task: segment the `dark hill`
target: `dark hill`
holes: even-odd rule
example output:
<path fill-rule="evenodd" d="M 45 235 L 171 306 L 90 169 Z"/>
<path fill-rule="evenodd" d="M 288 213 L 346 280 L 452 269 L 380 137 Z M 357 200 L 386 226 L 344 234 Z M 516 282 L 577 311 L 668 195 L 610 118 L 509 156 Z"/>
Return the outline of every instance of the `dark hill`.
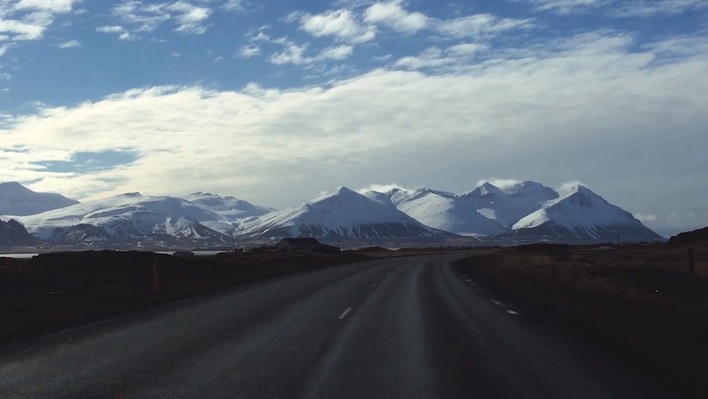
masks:
<path fill-rule="evenodd" d="M 692 245 L 700 244 L 708 246 L 708 227 L 688 232 L 684 232 L 670 238 L 667 244 L 672 247 L 684 246 L 685 245 L 694 244 Z"/>
<path fill-rule="evenodd" d="M 0 247 L 7 248 L 17 246 L 25 246 L 34 244 L 36 240 L 34 237 L 29 234 L 23 225 L 12 219 L 6 222 L 0 220 Z"/>

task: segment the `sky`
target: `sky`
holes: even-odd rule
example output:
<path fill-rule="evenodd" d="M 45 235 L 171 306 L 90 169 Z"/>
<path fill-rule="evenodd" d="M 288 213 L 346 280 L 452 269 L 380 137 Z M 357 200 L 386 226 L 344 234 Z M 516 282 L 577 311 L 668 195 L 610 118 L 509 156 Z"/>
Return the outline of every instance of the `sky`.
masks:
<path fill-rule="evenodd" d="M 285 209 L 342 185 L 354 188 L 386 183 L 461 192 L 472 190 L 480 179 L 535 180 L 555 188 L 569 181 L 580 181 L 611 202 L 629 211 L 662 235 L 708 226 L 708 0 L 513 0 L 481 1 L 402 0 L 272 1 L 224 0 L 0 0 L 0 181 L 18 181 L 37 191 L 57 192 L 82 201 L 135 190 L 149 195 L 178 195 L 199 191 L 231 195 L 262 205 Z"/>

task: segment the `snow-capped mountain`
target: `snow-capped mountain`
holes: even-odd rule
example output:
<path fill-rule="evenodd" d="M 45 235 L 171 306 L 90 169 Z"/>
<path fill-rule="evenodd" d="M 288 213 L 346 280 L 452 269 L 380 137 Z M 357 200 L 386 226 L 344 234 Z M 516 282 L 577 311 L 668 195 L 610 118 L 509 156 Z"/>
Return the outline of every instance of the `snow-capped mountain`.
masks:
<path fill-rule="evenodd" d="M 7 222 L 0 220 L 0 248 L 5 248 L 17 246 L 33 245 L 37 240 L 27 232 L 24 226 L 12 219 Z"/>
<path fill-rule="evenodd" d="M 200 220 L 201 223 L 208 227 L 228 235 L 232 235 L 238 230 L 241 223 L 247 220 L 270 213 L 276 209 L 256 205 L 240 199 L 230 196 L 221 196 L 214 194 L 201 192 L 197 192 L 181 197 L 200 207 L 223 217 L 221 220 Z"/>
<path fill-rule="evenodd" d="M 58 194 L 48 193 L 39 193 L 28 189 L 19 183 L 15 182 L 0 183 L 0 215 L 24 216 L 35 214 L 76 204 L 79 202 L 71 199 Z"/>
<path fill-rule="evenodd" d="M 476 209 L 478 213 L 496 222 L 510 230 L 514 224 L 527 215 L 539 209 L 547 202 L 558 198 L 559 194 L 554 190 L 537 182 L 525 181 L 519 183 L 502 187 L 498 187 L 488 182 L 483 183 L 472 191 L 460 195 L 460 200 L 468 207 Z"/>
<path fill-rule="evenodd" d="M 461 235 L 484 236 L 492 236 L 504 233 L 507 229 L 494 220 L 488 218 L 477 212 L 476 202 L 470 201 L 465 197 L 456 194 L 425 188 L 410 192 L 398 188 L 385 193 L 370 191 L 363 193 L 368 197 L 378 202 L 391 204 L 401 211 L 429 227 Z"/>
<path fill-rule="evenodd" d="M 390 205 L 378 202 L 344 187 L 340 187 L 336 191 L 299 206 L 265 215 L 243 224 L 243 230 L 238 233 L 238 238 L 267 238 L 307 236 L 329 239 L 385 240 L 401 240 L 443 238 L 453 236 L 449 233 L 428 227 Z"/>
<path fill-rule="evenodd" d="M 138 193 L 128 193 L 100 200 L 86 202 L 38 214 L 19 218 L 31 233 L 40 238 L 50 242 L 66 244 L 89 243 L 133 244 L 140 242 L 152 245 L 229 245 L 232 241 L 229 236 L 206 226 L 200 222 L 211 222 L 219 225 L 230 226 L 229 220 L 222 216 L 183 199 L 165 196 L 144 196 Z"/>
<path fill-rule="evenodd" d="M 299 206 L 277 211 L 234 198 L 199 192 L 187 195 L 186 199 L 166 196 L 144 196 L 138 193 L 123 194 L 100 200 L 78 203 L 55 194 L 37 194 L 16 183 L 0 183 L 0 205 L 6 213 L 27 213 L 45 206 L 62 207 L 35 214 L 0 218 L 18 220 L 0 224 L 1 229 L 11 225 L 14 236 L 19 237 L 24 229 L 38 239 L 58 245 L 91 245 L 99 247 L 154 247 L 233 246 L 237 240 L 257 240 L 293 236 L 312 236 L 329 241 L 388 242 L 429 244 L 452 240 L 469 243 L 471 239 L 459 236 L 498 236 L 510 242 L 556 241 L 561 242 L 650 241 L 662 239 L 629 213 L 609 203 L 585 187 L 579 186 L 563 191 L 563 195 L 539 183 L 528 181 L 499 187 L 486 182 L 469 192 L 458 194 L 425 188 L 416 190 L 396 189 L 386 192 L 367 191 L 362 195 L 345 187 Z"/>
<path fill-rule="evenodd" d="M 646 227 L 637 219 L 633 215 L 610 203 L 584 186 L 578 185 L 569 189 L 560 197 L 547 203 L 540 209 L 524 217 L 514 224 L 511 232 L 506 235 L 521 240 L 528 240 L 537 241 L 542 240 L 576 242 L 593 242 L 606 241 L 613 242 L 619 239 L 624 242 L 654 241 L 664 239 Z"/>

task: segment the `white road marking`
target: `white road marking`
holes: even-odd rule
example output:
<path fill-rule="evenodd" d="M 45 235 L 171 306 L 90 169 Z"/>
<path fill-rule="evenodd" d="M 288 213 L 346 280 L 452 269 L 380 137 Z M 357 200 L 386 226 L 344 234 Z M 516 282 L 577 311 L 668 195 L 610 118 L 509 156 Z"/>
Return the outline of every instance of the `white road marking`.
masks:
<path fill-rule="evenodd" d="M 511 314 L 512 315 L 518 315 L 518 312 L 515 311 L 510 309 L 505 305 L 499 301 L 497 300 L 492 300 L 492 302 L 501 307 L 505 309 L 507 313 Z"/>
<path fill-rule="evenodd" d="M 372 289 L 376 287 L 378 283 L 374 283 L 371 287 Z"/>
<path fill-rule="evenodd" d="M 104 320 L 81 326 L 65 330 L 51 334 L 45 336 L 45 338 L 51 338 L 59 336 L 80 330 L 96 326 L 114 321 L 119 319 L 119 317 L 116 317 Z"/>
<path fill-rule="evenodd" d="M 352 307 L 350 307 L 346 309 L 339 317 L 340 320 L 344 319 L 347 315 L 352 309 Z"/>

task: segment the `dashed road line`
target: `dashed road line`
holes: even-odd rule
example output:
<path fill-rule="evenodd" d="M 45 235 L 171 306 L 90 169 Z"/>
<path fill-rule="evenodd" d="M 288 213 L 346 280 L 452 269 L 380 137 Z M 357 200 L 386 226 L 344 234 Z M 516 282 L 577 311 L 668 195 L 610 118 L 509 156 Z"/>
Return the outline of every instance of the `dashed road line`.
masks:
<path fill-rule="evenodd" d="M 374 283 L 371 287 L 372 289 L 376 287 L 378 285 L 378 281 L 377 283 Z"/>
<path fill-rule="evenodd" d="M 492 300 L 492 302 L 501 307 L 508 313 L 512 315 L 518 315 L 518 312 L 515 311 L 510 309 L 505 305 L 501 302 L 497 300 Z"/>
<path fill-rule="evenodd" d="M 516 311 L 509 308 L 504 304 L 500 301 L 495 299 L 491 299 L 494 304 L 503 308 L 508 314 L 513 315 L 517 315 L 520 314 Z M 472 286 L 476 288 L 481 288 L 470 279 L 465 277 L 464 281 Z M 491 292 L 482 286 L 481 289 L 487 293 L 487 295 L 492 296 Z"/>
<path fill-rule="evenodd" d="M 352 307 L 350 307 L 346 309 L 339 317 L 340 320 L 344 319 L 352 309 Z"/>

